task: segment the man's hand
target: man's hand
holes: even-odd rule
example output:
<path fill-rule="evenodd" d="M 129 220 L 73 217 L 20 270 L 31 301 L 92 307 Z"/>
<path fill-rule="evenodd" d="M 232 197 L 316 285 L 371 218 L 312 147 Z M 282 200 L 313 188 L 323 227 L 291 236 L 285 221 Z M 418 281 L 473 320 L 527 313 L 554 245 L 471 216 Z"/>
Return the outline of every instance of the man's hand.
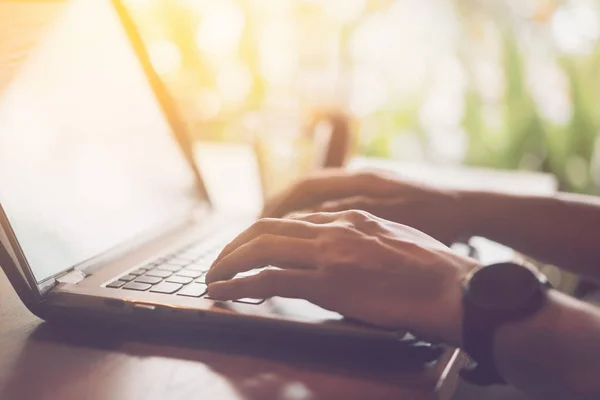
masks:
<path fill-rule="evenodd" d="M 263 217 L 280 218 L 295 212 L 336 212 L 348 210 L 363 210 L 382 218 L 416 228 L 447 244 L 454 242 L 470 235 L 469 219 L 460 202 L 460 193 L 448 190 L 443 190 L 399 179 L 392 174 L 381 172 L 354 172 L 338 169 L 320 171 L 298 181 L 268 202 L 263 211 Z"/>
<path fill-rule="evenodd" d="M 336 213 L 320 213 L 300 216 L 288 219 L 262 219 L 244 232 L 225 248 L 207 275 L 210 296 L 222 300 L 245 298 L 267 298 L 276 296 L 306 299 L 317 305 L 357 320 L 384 328 L 393 329 L 406 328 L 436 340 L 441 340 L 453 345 L 460 345 L 462 317 L 461 281 L 477 264 L 474 260 L 457 255 L 444 245 L 426 234 L 409 227 L 385 220 L 362 211 L 347 211 Z M 233 279 L 236 275 L 267 265 L 275 266 L 281 269 L 265 270 L 255 275 Z"/>

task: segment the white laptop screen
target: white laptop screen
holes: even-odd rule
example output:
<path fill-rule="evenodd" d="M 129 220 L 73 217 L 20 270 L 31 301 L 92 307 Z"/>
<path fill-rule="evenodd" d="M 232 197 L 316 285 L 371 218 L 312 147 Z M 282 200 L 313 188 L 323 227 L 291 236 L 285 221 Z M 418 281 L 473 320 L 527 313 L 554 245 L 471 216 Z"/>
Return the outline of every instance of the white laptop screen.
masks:
<path fill-rule="evenodd" d="M 194 174 L 179 147 L 114 10 L 109 1 L 82 0 L 71 1 L 66 12 L 0 99 L 0 202 L 37 281 L 42 281 L 64 270 L 90 259 L 143 233 L 159 229 L 169 221 L 188 213 L 198 202 L 199 193 Z"/>

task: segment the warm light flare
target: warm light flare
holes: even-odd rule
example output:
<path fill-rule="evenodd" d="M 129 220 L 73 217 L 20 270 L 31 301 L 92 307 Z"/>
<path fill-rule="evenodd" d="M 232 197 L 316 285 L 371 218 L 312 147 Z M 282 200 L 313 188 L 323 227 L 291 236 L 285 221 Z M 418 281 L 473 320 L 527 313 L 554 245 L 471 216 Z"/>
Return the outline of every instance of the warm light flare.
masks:
<path fill-rule="evenodd" d="M 250 93 L 253 84 L 252 75 L 244 65 L 239 63 L 235 63 L 226 66 L 220 70 L 217 80 L 217 84 L 221 94 L 226 103 L 237 105 L 244 102 Z"/>
<path fill-rule="evenodd" d="M 202 18 L 199 26 L 196 32 L 196 43 L 200 51 L 210 57 L 215 61 L 223 60 L 234 53 L 239 45 L 240 40 L 245 26 L 245 16 L 242 10 L 233 1 L 223 1 L 206 10 Z"/>
<path fill-rule="evenodd" d="M 166 75 L 178 71 L 181 66 L 182 60 L 182 55 L 178 46 L 173 42 L 166 40 L 162 40 L 149 44 L 149 53 L 151 61 L 156 71 L 161 75 Z"/>

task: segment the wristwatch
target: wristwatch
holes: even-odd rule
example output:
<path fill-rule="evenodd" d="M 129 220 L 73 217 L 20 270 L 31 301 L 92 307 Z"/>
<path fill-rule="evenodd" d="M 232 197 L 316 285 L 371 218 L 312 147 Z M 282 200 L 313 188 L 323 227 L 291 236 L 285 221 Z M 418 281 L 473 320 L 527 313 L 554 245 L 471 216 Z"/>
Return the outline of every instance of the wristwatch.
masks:
<path fill-rule="evenodd" d="M 547 291 L 551 286 L 547 278 L 536 270 L 527 266 L 514 263 L 500 263 L 477 268 L 471 272 L 463 284 L 463 348 L 474 362 L 461 372 L 461 376 L 467 381 L 479 385 L 506 384 L 497 369 L 494 357 L 494 336 L 499 327 L 506 323 L 525 319 L 534 315 L 542 309 L 547 299 Z"/>

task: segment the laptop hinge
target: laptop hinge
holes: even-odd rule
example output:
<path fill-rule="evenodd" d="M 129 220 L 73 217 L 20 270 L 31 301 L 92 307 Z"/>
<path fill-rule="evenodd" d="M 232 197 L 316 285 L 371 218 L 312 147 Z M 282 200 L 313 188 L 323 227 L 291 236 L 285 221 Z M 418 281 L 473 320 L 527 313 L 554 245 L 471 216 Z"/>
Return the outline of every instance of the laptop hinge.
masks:
<path fill-rule="evenodd" d="M 86 274 L 79 270 L 72 270 L 56 278 L 57 283 L 73 284 L 77 284 L 84 280 L 86 278 Z"/>

